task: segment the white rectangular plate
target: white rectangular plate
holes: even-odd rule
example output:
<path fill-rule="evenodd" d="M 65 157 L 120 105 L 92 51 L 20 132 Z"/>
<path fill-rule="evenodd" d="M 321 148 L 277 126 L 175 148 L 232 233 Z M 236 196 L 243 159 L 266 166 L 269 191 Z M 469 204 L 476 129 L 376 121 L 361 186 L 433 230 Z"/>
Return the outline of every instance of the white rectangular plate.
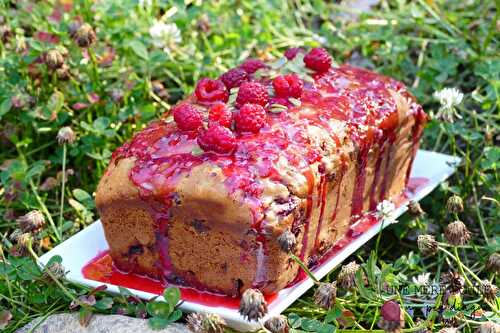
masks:
<path fill-rule="evenodd" d="M 82 274 L 82 268 L 100 253 L 108 249 L 108 245 L 105 239 L 101 222 L 97 221 L 91 225 L 60 244 L 40 258 L 41 264 L 46 264 L 53 255 L 60 255 L 63 259 L 63 264 L 68 272 L 66 278 L 70 281 L 92 287 L 107 285 L 107 291 L 114 293 L 119 293 L 118 286 L 87 279 Z M 427 178 L 426 182 L 417 187 L 401 205 L 394 211 L 394 218 L 398 217 L 407 210 L 407 204 L 409 200 L 418 201 L 428 194 L 455 171 L 456 165 L 460 162 L 459 158 L 429 151 L 419 150 L 412 169 L 411 178 Z M 335 255 L 316 268 L 313 272 L 318 279 L 322 278 L 380 231 L 382 227 L 388 224 L 379 222 L 344 247 Z M 190 302 L 184 302 L 179 306 L 183 310 L 189 312 L 205 312 L 216 313 L 225 319 L 229 326 L 240 331 L 256 331 L 260 326 L 257 322 L 248 322 L 241 317 L 236 309 L 208 306 Z M 289 306 L 310 288 L 313 286 L 313 281 L 309 277 L 301 282 L 280 291 L 277 296 L 268 306 L 269 311 L 263 322 L 269 317 L 279 314 Z M 144 299 L 149 299 L 158 295 L 138 290 L 131 289 L 132 294 Z"/>

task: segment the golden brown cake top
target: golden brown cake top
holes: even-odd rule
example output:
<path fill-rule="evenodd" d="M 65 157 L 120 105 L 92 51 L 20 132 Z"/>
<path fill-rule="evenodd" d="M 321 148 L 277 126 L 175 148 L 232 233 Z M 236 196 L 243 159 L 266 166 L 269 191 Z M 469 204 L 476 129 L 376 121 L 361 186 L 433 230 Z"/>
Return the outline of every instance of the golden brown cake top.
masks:
<path fill-rule="evenodd" d="M 151 124 L 114 153 L 113 161 L 130 157 L 135 159 L 135 165 L 130 174 L 131 179 L 145 196 L 161 197 L 166 207 L 175 197 L 174 189 L 178 180 L 199 165 L 208 164 L 222 170 L 228 192 L 244 201 L 251 207 L 256 225 L 260 223 L 269 207 L 266 196 L 287 198 L 291 194 L 301 197 L 306 196 L 310 176 L 307 172 L 311 165 L 317 165 L 320 173 L 332 172 L 342 156 L 355 149 L 361 149 L 390 136 L 400 122 L 396 94 L 409 105 L 409 111 L 422 121 L 426 116 L 402 82 L 365 70 L 348 65 L 336 66 L 324 49 L 316 48 L 308 52 L 298 49 L 290 49 L 283 58 L 271 64 L 253 59 L 248 60 L 239 67 L 231 69 L 216 80 L 205 78 L 199 81 L 193 94 L 173 108 L 172 115 Z"/>

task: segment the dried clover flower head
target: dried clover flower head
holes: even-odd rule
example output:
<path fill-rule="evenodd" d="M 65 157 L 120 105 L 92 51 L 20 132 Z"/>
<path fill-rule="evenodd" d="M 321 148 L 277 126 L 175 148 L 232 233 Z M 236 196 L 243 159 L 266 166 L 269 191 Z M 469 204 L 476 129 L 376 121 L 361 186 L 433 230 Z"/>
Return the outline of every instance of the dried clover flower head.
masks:
<path fill-rule="evenodd" d="M 96 35 L 91 25 L 87 23 L 82 23 L 77 29 L 75 25 L 70 27 L 70 34 L 73 39 L 78 46 L 83 48 L 87 48 L 93 44 L 97 40 Z"/>
<path fill-rule="evenodd" d="M 500 331 L 500 325 L 490 321 L 489 321 L 480 325 L 480 326 L 476 331 L 476 333 L 499 333 Z"/>
<path fill-rule="evenodd" d="M 315 304 L 327 310 L 332 308 L 336 301 L 336 292 L 337 294 L 336 281 L 329 283 L 320 282 L 314 294 L 314 300 Z"/>
<path fill-rule="evenodd" d="M 466 244 L 471 238 L 471 234 L 463 222 L 457 220 L 457 221 L 450 223 L 446 228 L 444 233 L 445 237 L 451 245 L 457 246 Z"/>
<path fill-rule="evenodd" d="M 27 250 L 29 248 L 33 241 L 33 236 L 29 233 L 23 233 L 17 237 L 17 245 L 23 249 Z"/>
<path fill-rule="evenodd" d="M 34 210 L 18 218 L 17 221 L 19 228 L 25 233 L 38 233 L 43 227 L 45 223 L 45 219 L 43 214 L 39 210 Z"/>
<path fill-rule="evenodd" d="M 457 294 L 462 293 L 464 288 L 465 281 L 464 279 L 459 273 L 455 272 L 447 272 L 449 273 L 444 273 L 441 278 L 441 283 L 450 293 Z"/>
<path fill-rule="evenodd" d="M 498 274 L 500 273 L 500 254 L 498 253 L 494 253 L 489 256 L 486 266 L 488 270 L 494 272 Z"/>
<path fill-rule="evenodd" d="M 71 75 L 69 66 L 67 64 L 63 64 L 60 68 L 56 69 L 56 75 L 58 79 L 64 81 L 69 80 L 69 79 Z"/>
<path fill-rule="evenodd" d="M 296 239 L 295 235 L 289 230 L 285 230 L 278 238 L 278 242 L 282 251 L 287 252 L 292 252 L 295 247 L 297 242 Z"/>
<path fill-rule="evenodd" d="M 51 266 L 46 266 L 43 274 L 44 278 L 49 279 L 51 279 L 51 273 L 55 278 L 60 279 L 64 277 L 66 273 L 64 266 L 61 263 L 55 262 L 50 265 Z M 47 272 L 50 271 L 50 274 Z"/>
<path fill-rule="evenodd" d="M 268 311 L 266 302 L 263 295 L 260 290 L 256 289 L 247 289 L 243 294 L 240 303 L 239 313 L 245 318 L 249 321 L 255 320 L 256 321 L 264 316 Z"/>
<path fill-rule="evenodd" d="M 480 290 L 486 300 L 493 301 L 496 299 L 496 295 L 498 291 L 498 290 L 497 286 L 493 284 L 488 280 L 484 279 L 486 280 L 482 280 L 480 287 Z"/>
<path fill-rule="evenodd" d="M 67 143 L 72 144 L 76 139 L 76 135 L 69 125 L 64 127 L 60 128 L 57 135 L 57 141 L 61 144 Z"/>
<path fill-rule="evenodd" d="M 417 244 L 420 251 L 424 256 L 430 256 L 436 254 L 438 250 L 438 243 L 432 235 L 419 235 L 417 239 Z"/>
<path fill-rule="evenodd" d="M 421 217 L 426 214 L 425 213 L 421 207 L 419 203 L 419 202 L 411 200 L 408 205 L 408 210 L 411 215 L 415 217 Z"/>
<path fill-rule="evenodd" d="M 55 48 L 50 50 L 45 53 L 43 59 L 45 63 L 50 70 L 55 70 L 62 67 L 64 63 L 64 57 L 60 50 L 59 50 Z"/>
<path fill-rule="evenodd" d="M 448 200 L 446 206 L 446 208 L 449 212 L 454 213 L 459 213 L 463 212 L 464 209 L 463 202 L 462 198 L 460 196 L 453 194 Z"/>
<path fill-rule="evenodd" d="M 56 187 L 58 184 L 59 183 L 57 179 L 53 177 L 49 177 L 44 180 L 44 181 L 39 187 L 40 190 L 43 191 L 49 191 Z"/>
<path fill-rule="evenodd" d="M 11 242 L 16 243 L 18 242 L 18 240 L 23 233 L 24 232 L 20 229 L 16 229 L 10 234 L 9 238 Z"/>
<path fill-rule="evenodd" d="M 403 328 L 405 324 L 403 311 L 402 311 L 400 306 L 396 301 L 389 300 L 384 303 L 381 308 L 381 314 L 382 318 L 378 321 L 378 326 L 386 332 L 400 332 L 402 328 Z"/>
<path fill-rule="evenodd" d="M 348 264 L 342 266 L 341 270 L 338 275 L 337 280 L 341 288 L 346 289 L 350 289 L 354 287 L 356 283 L 356 274 L 360 267 L 355 261 L 353 261 Z"/>
<path fill-rule="evenodd" d="M 226 324 L 224 320 L 220 316 L 216 314 L 200 313 L 190 313 L 186 319 L 188 328 L 195 333 L 224 333 L 224 327 Z"/>
<path fill-rule="evenodd" d="M 269 318 L 264 324 L 264 327 L 272 333 L 287 333 L 289 332 L 289 328 L 288 324 L 287 319 L 284 315 L 280 315 Z"/>

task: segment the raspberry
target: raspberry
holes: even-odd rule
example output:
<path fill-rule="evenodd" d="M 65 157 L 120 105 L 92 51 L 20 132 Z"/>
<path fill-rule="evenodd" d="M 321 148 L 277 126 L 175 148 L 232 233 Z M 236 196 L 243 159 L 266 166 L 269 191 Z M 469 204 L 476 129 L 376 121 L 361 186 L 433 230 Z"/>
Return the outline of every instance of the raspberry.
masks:
<path fill-rule="evenodd" d="M 269 97 L 267 89 L 265 86 L 258 82 L 244 82 L 240 86 L 236 100 L 237 107 L 247 103 L 260 104 L 258 105 L 264 106 L 267 104 Z"/>
<path fill-rule="evenodd" d="M 310 52 L 305 55 L 304 60 L 305 65 L 309 68 L 318 72 L 325 72 L 330 69 L 332 60 L 330 56 L 327 51 L 323 48 L 313 48 Z"/>
<path fill-rule="evenodd" d="M 232 112 L 228 109 L 224 103 L 219 102 L 211 106 L 211 107 L 209 111 L 209 124 L 216 123 L 225 127 L 230 127 L 231 125 L 232 116 Z"/>
<path fill-rule="evenodd" d="M 244 63 L 240 65 L 240 69 L 241 67 L 246 73 L 251 74 L 255 73 L 258 70 L 262 68 L 266 67 L 265 63 L 260 60 L 256 59 L 247 59 Z"/>
<path fill-rule="evenodd" d="M 229 90 L 235 87 L 239 87 L 243 82 L 248 81 L 248 74 L 243 69 L 239 68 L 233 68 L 226 72 L 227 73 L 222 74 L 220 78 L 227 88 Z"/>
<path fill-rule="evenodd" d="M 301 96 L 303 88 L 303 81 L 295 74 L 290 74 L 282 76 L 281 75 L 275 78 L 272 83 L 277 96 L 286 98 L 287 97 L 291 97 L 298 98 Z"/>
<path fill-rule="evenodd" d="M 207 130 L 199 134 L 197 138 L 198 145 L 205 151 L 213 152 L 221 154 L 231 154 L 236 147 L 236 140 L 234 134 L 228 128 L 221 126 L 217 124 L 211 124 Z"/>
<path fill-rule="evenodd" d="M 195 94 L 200 102 L 213 102 L 218 101 L 227 102 L 228 98 L 229 98 L 229 94 L 223 82 L 219 80 L 215 80 L 208 78 L 202 78 L 198 83 L 195 90 Z"/>
<path fill-rule="evenodd" d="M 235 121 L 236 129 L 241 132 L 252 132 L 256 133 L 264 126 L 266 118 L 266 112 L 264 108 L 260 105 L 256 104 L 244 104 L 235 116 Z"/>
<path fill-rule="evenodd" d="M 184 103 L 174 107 L 173 112 L 173 116 L 175 121 L 180 129 L 184 131 L 194 131 L 199 129 L 202 125 L 202 117 L 199 111 L 191 104 Z"/>
<path fill-rule="evenodd" d="M 285 51 L 284 56 L 289 60 L 290 60 L 294 59 L 297 54 L 304 51 L 302 48 L 290 48 Z"/>

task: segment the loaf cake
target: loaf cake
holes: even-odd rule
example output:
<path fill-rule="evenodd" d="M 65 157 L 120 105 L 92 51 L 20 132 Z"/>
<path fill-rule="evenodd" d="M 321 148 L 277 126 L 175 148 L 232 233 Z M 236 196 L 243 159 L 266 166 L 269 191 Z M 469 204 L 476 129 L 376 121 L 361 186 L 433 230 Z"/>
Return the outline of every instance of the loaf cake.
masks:
<path fill-rule="evenodd" d="M 401 82 L 351 65 L 337 65 L 323 48 L 315 48 L 308 51 L 294 48 L 288 50 L 283 58 L 273 62 L 250 59 L 215 79 L 204 78 L 199 81 L 193 94 L 177 104 L 159 120 L 155 121 L 114 152 L 109 166 L 97 188 L 96 201 L 114 264 L 118 269 L 205 291 L 237 296 L 249 288 L 258 288 L 265 294 L 275 293 L 293 282 L 299 274 L 299 266 L 291 260 L 289 250 L 311 267 L 348 232 L 350 226 L 364 214 L 375 209 L 379 202 L 399 196 L 405 188 L 426 119 L 425 113 Z M 289 242 L 289 249 L 283 249 L 283 237 Z"/>

